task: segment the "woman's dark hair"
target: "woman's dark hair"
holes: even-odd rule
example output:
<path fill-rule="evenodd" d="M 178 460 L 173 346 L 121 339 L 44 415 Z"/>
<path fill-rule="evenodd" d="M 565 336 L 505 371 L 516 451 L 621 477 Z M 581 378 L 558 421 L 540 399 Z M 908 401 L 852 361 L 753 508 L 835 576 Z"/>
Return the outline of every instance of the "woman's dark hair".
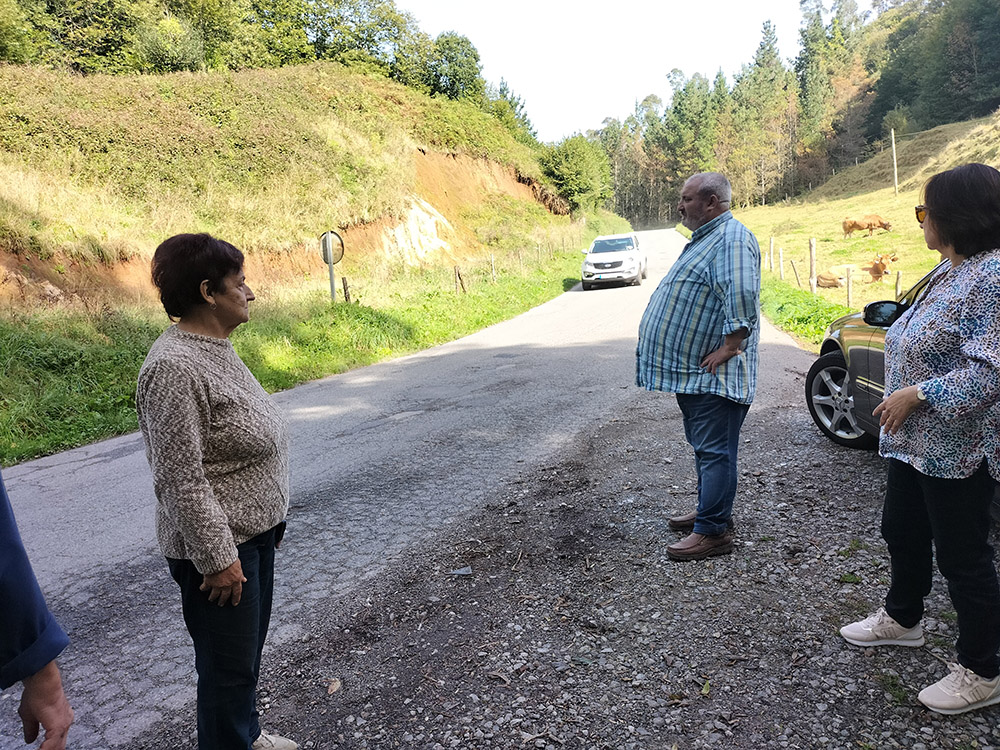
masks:
<path fill-rule="evenodd" d="M 243 267 L 244 257 L 241 251 L 232 245 L 205 233 L 195 234 L 178 234 L 162 242 L 155 250 L 152 261 L 152 281 L 159 291 L 161 301 L 168 315 L 173 319 L 181 318 L 197 305 L 206 303 L 200 292 L 201 281 L 207 280 L 210 293 L 220 290 L 225 276 L 238 271 Z"/>
<path fill-rule="evenodd" d="M 970 163 L 937 174 L 930 178 L 924 188 L 924 201 L 938 237 L 943 243 L 952 247 L 957 254 L 968 257 L 982 251 L 1000 247 L 1000 171 L 990 166 L 978 163 Z"/>

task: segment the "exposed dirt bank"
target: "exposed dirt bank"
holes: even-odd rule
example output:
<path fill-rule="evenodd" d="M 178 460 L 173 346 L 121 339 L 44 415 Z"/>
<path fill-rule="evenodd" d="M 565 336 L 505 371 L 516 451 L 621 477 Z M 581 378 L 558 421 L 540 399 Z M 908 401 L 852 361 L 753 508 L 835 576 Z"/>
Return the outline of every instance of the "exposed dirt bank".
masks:
<path fill-rule="evenodd" d="M 416 189 L 403 216 L 387 217 L 366 225 L 339 228 L 349 254 L 356 258 L 376 257 L 411 265 L 423 263 L 448 263 L 476 256 L 482 251 L 464 214 L 497 193 L 525 201 L 539 201 L 557 215 L 568 213 L 564 203 L 544 187 L 520 177 L 512 168 L 482 159 L 414 150 Z M 38 305 L 53 306 L 64 304 L 98 307 L 106 303 L 155 304 L 156 298 L 149 279 L 149 247 L 143 257 L 105 264 L 58 256 L 49 258 L 0 252 L 0 305 L 17 309 Z M 255 252 L 248 255 L 247 272 L 262 288 L 325 287 L 328 272 L 319 255 L 318 247 L 299 246 L 284 252 Z"/>

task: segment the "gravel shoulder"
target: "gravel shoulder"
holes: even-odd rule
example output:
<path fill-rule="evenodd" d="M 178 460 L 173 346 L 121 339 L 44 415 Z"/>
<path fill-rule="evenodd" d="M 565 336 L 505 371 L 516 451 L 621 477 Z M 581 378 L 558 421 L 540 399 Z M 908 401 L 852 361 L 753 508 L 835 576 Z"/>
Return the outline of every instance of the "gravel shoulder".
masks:
<path fill-rule="evenodd" d="M 939 577 L 927 602 L 926 647 L 863 649 L 844 644 L 836 629 L 878 607 L 888 582 L 888 561 L 878 528 L 884 483 L 884 463 L 875 453 L 854 451 L 830 443 L 813 427 L 802 400 L 804 376 L 812 357 L 779 336 L 765 345 L 761 386 L 744 428 L 736 519 L 737 548 L 732 555 L 687 564 L 669 561 L 664 548 L 680 535 L 667 528 L 666 517 L 694 506 L 696 485 L 693 463 L 673 396 L 635 391 L 619 414 L 596 419 L 547 463 L 525 466 L 513 480 L 488 489 L 477 510 L 443 520 L 433 540 L 392 558 L 388 572 L 372 576 L 346 596 L 331 596 L 310 608 L 307 620 L 283 612 L 283 592 L 278 589 L 274 622 L 299 634 L 266 651 L 261 684 L 264 727 L 294 738 L 307 750 L 409 748 L 637 750 L 707 748 L 1000 748 L 1000 706 L 954 718 L 931 714 L 916 702 L 918 690 L 942 677 L 953 654 L 955 616 Z M 193 737 L 193 706 L 188 706 L 129 746 L 135 750 L 178 746 L 177 737 Z"/>
<path fill-rule="evenodd" d="M 695 476 L 676 404 L 669 395 L 637 393 L 632 409 L 580 436 L 561 461 L 532 470 L 491 496 L 485 509 L 394 567 L 393 572 L 351 598 L 330 603 L 327 619 L 301 640 L 266 657 L 266 725 L 296 737 L 305 748 L 818 748 L 985 748 L 1000 745 L 997 708 L 948 719 L 928 712 L 916 702 L 916 692 L 946 673 L 945 661 L 953 657 L 954 615 L 940 579 L 927 603 L 928 646 L 917 649 L 860 649 L 846 645 L 836 631 L 840 625 L 864 615 L 880 602 L 890 572 L 878 530 L 885 469 L 877 455 L 833 446 L 814 429 L 804 408 L 765 402 L 752 408 L 746 424 L 736 513 L 738 546 L 733 555 L 689 564 L 668 561 L 664 547 L 679 536 L 666 527 L 666 516 L 694 504 Z"/>

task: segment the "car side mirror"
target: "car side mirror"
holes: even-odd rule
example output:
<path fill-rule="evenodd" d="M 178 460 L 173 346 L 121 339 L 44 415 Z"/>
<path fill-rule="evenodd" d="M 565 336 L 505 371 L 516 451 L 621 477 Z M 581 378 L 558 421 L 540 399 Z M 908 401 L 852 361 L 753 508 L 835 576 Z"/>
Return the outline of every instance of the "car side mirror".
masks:
<path fill-rule="evenodd" d="M 589 250 L 588 248 L 585 248 L 580 251 L 585 255 L 588 254 Z"/>
<path fill-rule="evenodd" d="M 897 301 L 878 301 L 867 304 L 864 309 L 863 317 L 866 324 L 874 326 L 885 327 L 891 326 L 901 315 L 905 311 L 906 307 Z"/>

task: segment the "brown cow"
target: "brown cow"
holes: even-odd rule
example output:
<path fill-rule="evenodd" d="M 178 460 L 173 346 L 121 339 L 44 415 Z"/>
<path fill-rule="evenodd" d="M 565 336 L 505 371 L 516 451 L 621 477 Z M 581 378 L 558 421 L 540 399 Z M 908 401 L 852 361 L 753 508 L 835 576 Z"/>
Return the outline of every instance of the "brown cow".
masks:
<path fill-rule="evenodd" d="M 880 228 L 891 231 L 891 223 L 877 215 L 867 215 L 860 219 L 845 218 L 842 224 L 845 238 L 849 238 L 854 231 L 862 231 L 867 230 L 869 236 L 872 236 L 874 230 Z"/>
<path fill-rule="evenodd" d="M 816 278 L 818 287 L 825 288 L 836 288 L 846 286 L 848 268 L 854 274 L 861 269 L 856 264 L 844 264 L 842 265 L 833 266 L 826 271 L 819 273 Z"/>
<path fill-rule="evenodd" d="M 869 231 L 869 236 L 872 236 L 874 229 L 880 228 L 891 232 L 891 223 L 878 215 L 867 215 L 863 217 L 862 221 L 866 223 Z"/>
<path fill-rule="evenodd" d="M 870 266 L 866 266 L 861 268 L 870 274 L 872 282 L 882 281 L 889 276 L 888 268 L 891 263 L 898 260 L 897 254 L 882 254 L 877 256 Z"/>
<path fill-rule="evenodd" d="M 868 228 L 866 225 L 857 220 L 849 218 L 845 218 L 843 221 L 842 226 L 844 234 L 844 239 L 849 238 L 854 231 L 862 231 Z"/>

